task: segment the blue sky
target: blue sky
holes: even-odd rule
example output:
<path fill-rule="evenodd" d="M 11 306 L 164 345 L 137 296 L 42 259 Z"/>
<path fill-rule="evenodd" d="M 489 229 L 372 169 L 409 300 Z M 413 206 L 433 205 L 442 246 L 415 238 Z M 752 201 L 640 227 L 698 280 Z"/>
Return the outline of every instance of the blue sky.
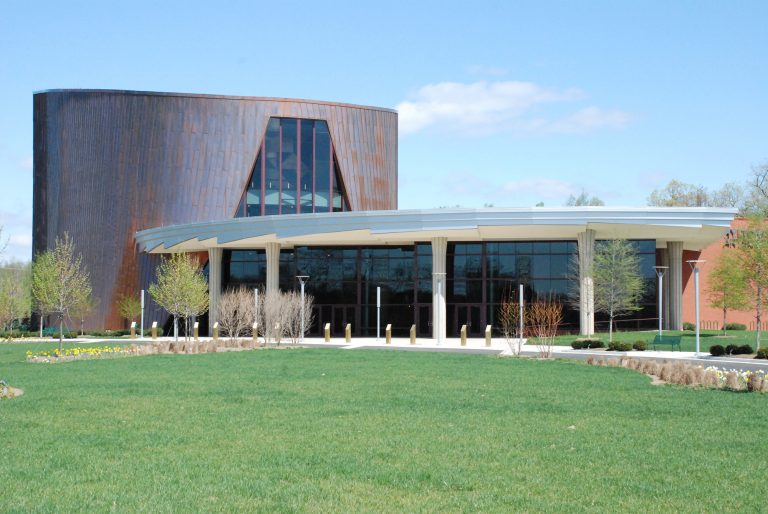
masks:
<path fill-rule="evenodd" d="M 307 98 L 399 108 L 400 112 L 399 168 L 401 209 L 452 206 L 479 207 L 487 203 L 502 206 L 560 205 L 583 189 L 604 199 L 608 205 L 644 205 L 649 192 L 674 178 L 711 187 L 748 178 L 751 166 L 768 161 L 768 31 L 768 1 L 508 2 L 240 2 L 32 2 L 8 0 L 0 11 L 0 174 L 3 180 L 0 222 L 11 239 L 5 257 L 30 259 L 32 188 L 32 91 L 57 88 L 106 88 Z"/>

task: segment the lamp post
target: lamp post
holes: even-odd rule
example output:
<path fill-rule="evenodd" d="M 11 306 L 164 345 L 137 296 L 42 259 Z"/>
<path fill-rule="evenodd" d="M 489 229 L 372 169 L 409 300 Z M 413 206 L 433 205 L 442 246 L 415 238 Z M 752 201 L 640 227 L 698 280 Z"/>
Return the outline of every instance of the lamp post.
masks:
<path fill-rule="evenodd" d="M 441 315 L 442 307 L 445 303 L 442 299 L 442 280 L 446 273 L 442 272 L 436 272 L 432 274 L 437 279 L 437 305 L 433 306 L 437 309 L 437 326 L 435 327 L 437 331 L 437 345 L 441 345 L 442 331 L 442 324 Z"/>
<path fill-rule="evenodd" d="M 696 356 L 698 356 L 700 349 L 700 329 L 699 306 L 699 273 L 700 269 L 697 264 L 707 262 L 703 260 L 689 260 L 687 261 L 694 273 L 695 295 L 695 328 L 696 350 Z"/>
<path fill-rule="evenodd" d="M 519 340 L 520 339 L 519 343 L 518 348 L 521 348 L 523 336 L 524 324 L 524 284 L 520 284 L 519 287 Z"/>
<path fill-rule="evenodd" d="M 376 338 L 377 343 L 380 339 L 380 322 L 381 300 L 381 287 L 377 286 L 377 315 Z"/>
<path fill-rule="evenodd" d="M 300 341 L 302 342 L 304 341 L 305 323 L 305 305 L 304 301 L 305 293 L 305 282 L 311 277 L 303 275 L 299 275 L 295 277 L 299 280 L 301 289 L 301 334 Z"/>
<path fill-rule="evenodd" d="M 143 340 L 144 334 L 144 321 L 145 299 L 145 291 L 143 288 L 141 291 L 141 319 L 140 336 Z"/>
<path fill-rule="evenodd" d="M 658 333 L 660 339 L 662 336 L 662 330 L 663 308 L 663 276 L 665 272 L 668 268 L 668 266 L 654 266 L 655 271 L 658 278 L 658 302 L 657 300 L 658 308 L 658 312 L 659 324 Z"/>

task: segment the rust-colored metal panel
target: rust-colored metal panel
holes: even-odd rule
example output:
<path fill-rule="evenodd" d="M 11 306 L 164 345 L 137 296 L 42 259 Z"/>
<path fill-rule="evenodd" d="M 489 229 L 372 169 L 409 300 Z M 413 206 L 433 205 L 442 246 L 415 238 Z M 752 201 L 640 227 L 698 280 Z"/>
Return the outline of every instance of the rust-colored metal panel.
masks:
<path fill-rule="evenodd" d="M 118 314 L 117 301 L 122 294 L 134 294 L 152 281 L 155 263 L 151 256 L 139 256 L 133 239 L 134 232 L 152 227 L 233 217 L 246 186 L 269 116 L 304 117 L 327 120 L 341 172 L 344 187 L 352 210 L 397 209 L 397 113 L 392 110 L 316 101 L 269 98 L 120 91 L 82 90 L 53 90 L 34 94 L 34 177 L 33 252 L 49 249 L 58 235 L 71 234 L 90 271 L 94 292 L 100 301 L 98 309 L 87 322 L 91 328 L 116 328 L 124 325 Z M 147 319 L 162 316 L 150 302 Z"/>

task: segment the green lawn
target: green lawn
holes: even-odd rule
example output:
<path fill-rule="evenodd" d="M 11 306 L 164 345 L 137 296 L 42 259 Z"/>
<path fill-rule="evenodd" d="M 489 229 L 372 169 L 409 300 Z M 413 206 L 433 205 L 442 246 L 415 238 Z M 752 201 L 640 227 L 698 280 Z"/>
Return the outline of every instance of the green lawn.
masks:
<path fill-rule="evenodd" d="M 728 331 L 727 337 L 722 337 L 722 332 L 713 330 L 701 330 L 700 335 L 700 348 L 702 352 L 708 352 L 711 345 L 719 344 L 725 346 L 732 344 L 741 346 L 747 344 L 755 349 L 755 331 Z M 655 331 L 633 331 L 631 332 L 614 332 L 613 337 L 614 341 L 633 343 L 640 340 L 647 341 L 649 350 L 654 337 L 659 333 Z M 695 332 L 689 331 L 670 331 L 664 330 L 663 335 L 681 335 L 681 351 L 695 351 Z M 572 342 L 581 337 L 577 335 L 562 335 L 556 337 L 555 345 L 562 346 L 570 346 Z M 607 333 L 597 333 L 594 337 L 601 340 L 607 344 L 609 338 Z M 762 345 L 768 344 L 768 333 L 761 335 Z M 658 350 L 669 350 L 670 346 L 658 346 Z"/>
<path fill-rule="evenodd" d="M 0 401 L 0 512 L 57 511 L 185 512 L 190 511 L 338 512 L 681 511 L 766 511 L 768 396 L 652 385 L 647 377 L 630 370 L 587 366 L 578 362 L 510 359 L 471 355 L 349 350 L 265 350 L 253 352 L 123 358 L 49 365 L 24 363 L 25 350 L 54 347 L 50 344 L 0 345 L 0 377 L 27 391 L 21 398 Z"/>

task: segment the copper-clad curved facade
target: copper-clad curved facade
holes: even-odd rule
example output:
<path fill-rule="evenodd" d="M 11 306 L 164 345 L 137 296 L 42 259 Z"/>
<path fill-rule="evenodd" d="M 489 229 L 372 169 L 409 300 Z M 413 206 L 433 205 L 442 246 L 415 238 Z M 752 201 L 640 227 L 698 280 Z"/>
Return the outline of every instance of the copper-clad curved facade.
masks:
<path fill-rule="evenodd" d="M 305 100 L 121 91 L 55 90 L 34 94 L 34 217 L 33 252 L 49 249 L 57 236 L 70 233 L 91 274 L 94 294 L 101 301 L 88 322 L 88 326 L 113 328 L 123 326 L 116 305 L 121 294 L 135 294 L 151 278 L 154 257 L 140 256 L 133 237 L 137 231 L 167 225 L 233 218 L 245 191 L 270 116 L 327 120 L 344 190 L 351 210 L 397 209 L 397 114 L 393 110 Z"/>

